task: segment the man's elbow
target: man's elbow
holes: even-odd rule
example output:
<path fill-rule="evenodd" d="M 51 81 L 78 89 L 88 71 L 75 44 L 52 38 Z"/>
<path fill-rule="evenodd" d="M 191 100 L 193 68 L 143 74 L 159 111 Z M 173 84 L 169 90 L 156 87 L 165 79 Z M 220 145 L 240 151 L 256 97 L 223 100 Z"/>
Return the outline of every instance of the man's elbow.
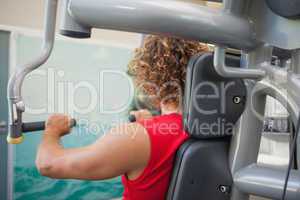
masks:
<path fill-rule="evenodd" d="M 42 162 L 38 160 L 36 162 L 36 166 L 40 174 L 44 176 L 49 176 L 51 171 L 52 166 L 51 166 L 50 162 L 46 161 Z"/>
<path fill-rule="evenodd" d="M 58 169 L 58 166 L 55 166 L 54 162 L 50 160 L 46 161 L 41 161 L 37 160 L 36 162 L 36 166 L 39 172 L 42 176 L 46 176 L 52 178 L 62 178 L 60 173 Z"/>

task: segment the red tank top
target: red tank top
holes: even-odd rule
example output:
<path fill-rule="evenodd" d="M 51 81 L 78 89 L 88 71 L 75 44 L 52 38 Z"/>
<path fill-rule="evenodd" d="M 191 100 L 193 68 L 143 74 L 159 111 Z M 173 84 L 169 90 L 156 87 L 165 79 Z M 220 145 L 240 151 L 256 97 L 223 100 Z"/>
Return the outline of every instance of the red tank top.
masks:
<path fill-rule="evenodd" d="M 122 180 L 124 187 L 123 200 L 164 200 L 166 197 L 173 168 L 175 153 L 180 146 L 189 136 L 184 132 L 182 122 L 182 116 L 179 114 L 173 113 L 171 114 L 158 116 L 150 119 L 138 121 L 138 123 L 144 126 L 148 133 L 151 143 L 151 152 L 148 164 L 140 176 L 134 180 L 129 180 L 126 176 L 122 176 Z"/>

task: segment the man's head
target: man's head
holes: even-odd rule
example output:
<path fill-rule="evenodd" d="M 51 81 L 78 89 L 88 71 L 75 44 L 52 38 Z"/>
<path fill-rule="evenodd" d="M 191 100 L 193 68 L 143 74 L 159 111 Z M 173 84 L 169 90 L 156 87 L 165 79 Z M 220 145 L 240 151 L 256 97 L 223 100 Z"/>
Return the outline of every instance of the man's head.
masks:
<path fill-rule="evenodd" d="M 134 76 L 134 82 L 139 92 L 147 96 L 148 101 L 154 109 L 160 109 L 161 105 L 172 105 L 175 107 L 180 107 L 183 94 L 184 94 L 184 88 L 186 76 L 186 71 L 187 65 L 191 57 L 197 54 L 208 50 L 207 45 L 196 41 L 190 41 L 178 38 L 148 35 L 144 39 L 142 46 L 135 51 L 134 57 L 129 64 L 129 73 Z"/>

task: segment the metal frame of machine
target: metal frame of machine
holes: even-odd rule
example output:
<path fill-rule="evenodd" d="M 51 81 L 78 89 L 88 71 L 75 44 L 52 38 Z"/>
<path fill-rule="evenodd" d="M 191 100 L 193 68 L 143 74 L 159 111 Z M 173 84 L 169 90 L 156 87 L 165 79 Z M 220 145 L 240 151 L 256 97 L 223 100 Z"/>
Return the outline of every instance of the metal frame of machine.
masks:
<path fill-rule="evenodd" d="M 264 0 L 223 0 L 224 9 L 209 8 L 191 1 L 175 0 L 63 0 L 61 10 L 62 18 L 60 30 L 63 35 L 78 38 L 90 38 L 92 28 L 99 28 L 142 33 L 177 36 L 209 43 L 216 45 L 214 57 L 214 66 L 219 75 L 226 77 L 247 79 L 248 96 L 251 97 L 232 137 L 229 162 L 234 181 L 234 186 L 231 196 L 231 200 L 241 200 L 248 199 L 250 194 L 276 199 L 280 198 L 283 189 L 285 170 L 275 168 L 271 166 L 260 166 L 256 164 L 260 141 L 266 96 L 270 95 L 282 103 L 290 114 L 292 123 L 296 126 L 299 117 L 300 103 L 300 81 L 299 77 L 300 67 L 300 40 L 300 19 L 289 19 L 280 16 L 271 11 Z M 16 144 L 22 141 L 23 126 L 22 114 L 25 110 L 21 92 L 22 83 L 26 75 L 43 64 L 49 57 L 54 44 L 57 6 L 57 0 L 46 0 L 45 26 L 43 43 L 40 55 L 14 73 L 9 82 L 8 89 L 8 96 L 10 112 L 10 133 L 8 137 L 8 142 Z M 291 70 L 287 71 L 271 64 L 272 52 L 273 47 L 292 50 Z M 286 199 L 295 200 L 300 199 L 300 172 L 292 169 L 287 187 Z M 242 50 L 242 68 L 234 68 L 225 65 L 225 51 L 228 47 Z M 299 148 L 297 161 L 300 165 L 300 149 Z"/>

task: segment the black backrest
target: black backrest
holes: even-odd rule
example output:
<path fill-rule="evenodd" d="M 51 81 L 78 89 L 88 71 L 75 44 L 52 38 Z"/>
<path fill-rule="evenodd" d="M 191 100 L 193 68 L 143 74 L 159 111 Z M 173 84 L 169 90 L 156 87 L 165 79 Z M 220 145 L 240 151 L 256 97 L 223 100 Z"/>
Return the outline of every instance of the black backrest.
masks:
<path fill-rule="evenodd" d="M 230 195 L 232 182 L 232 178 L 228 163 L 228 152 L 232 127 L 240 117 L 244 109 L 246 100 L 246 88 L 243 81 L 239 79 L 225 79 L 217 75 L 213 66 L 213 53 L 204 53 L 206 54 L 194 56 L 190 61 L 187 71 L 187 76 L 184 101 L 184 124 L 186 131 L 190 134 L 191 138 L 184 143 L 177 152 L 172 176 L 166 200 L 230 200 Z M 227 65 L 239 67 L 239 58 L 228 56 L 226 61 Z M 214 133 L 214 128 L 209 131 L 206 127 L 229 126 L 230 131 L 226 132 L 226 128 L 221 128 L 218 134 Z M 217 111 L 208 114 L 202 111 L 205 109 L 212 111 L 216 109 Z M 236 97 L 240 97 L 240 102 L 233 99 Z M 216 93 L 219 93 L 222 98 L 217 98 Z M 218 121 L 224 124 L 218 125 Z M 225 102 L 222 106 L 222 101 Z"/>
<path fill-rule="evenodd" d="M 218 75 L 213 66 L 213 53 L 204 53 L 206 54 L 194 56 L 190 61 L 187 70 L 187 76 L 186 80 L 184 100 L 183 102 L 184 112 L 183 116 L 185 129 L 192 137 L 200 139 L 211 138 L 218 138 L 230 135 L 232 134 L 232 129 L 244 110 L 246 101 L 246 89 L 243 80 L 239 79 L 233 79 L 223 78 Z M 229 55 L 226 60 L 226 65 L 238 67 L 240 66 L 240 61 L 239 57 Z"/>

